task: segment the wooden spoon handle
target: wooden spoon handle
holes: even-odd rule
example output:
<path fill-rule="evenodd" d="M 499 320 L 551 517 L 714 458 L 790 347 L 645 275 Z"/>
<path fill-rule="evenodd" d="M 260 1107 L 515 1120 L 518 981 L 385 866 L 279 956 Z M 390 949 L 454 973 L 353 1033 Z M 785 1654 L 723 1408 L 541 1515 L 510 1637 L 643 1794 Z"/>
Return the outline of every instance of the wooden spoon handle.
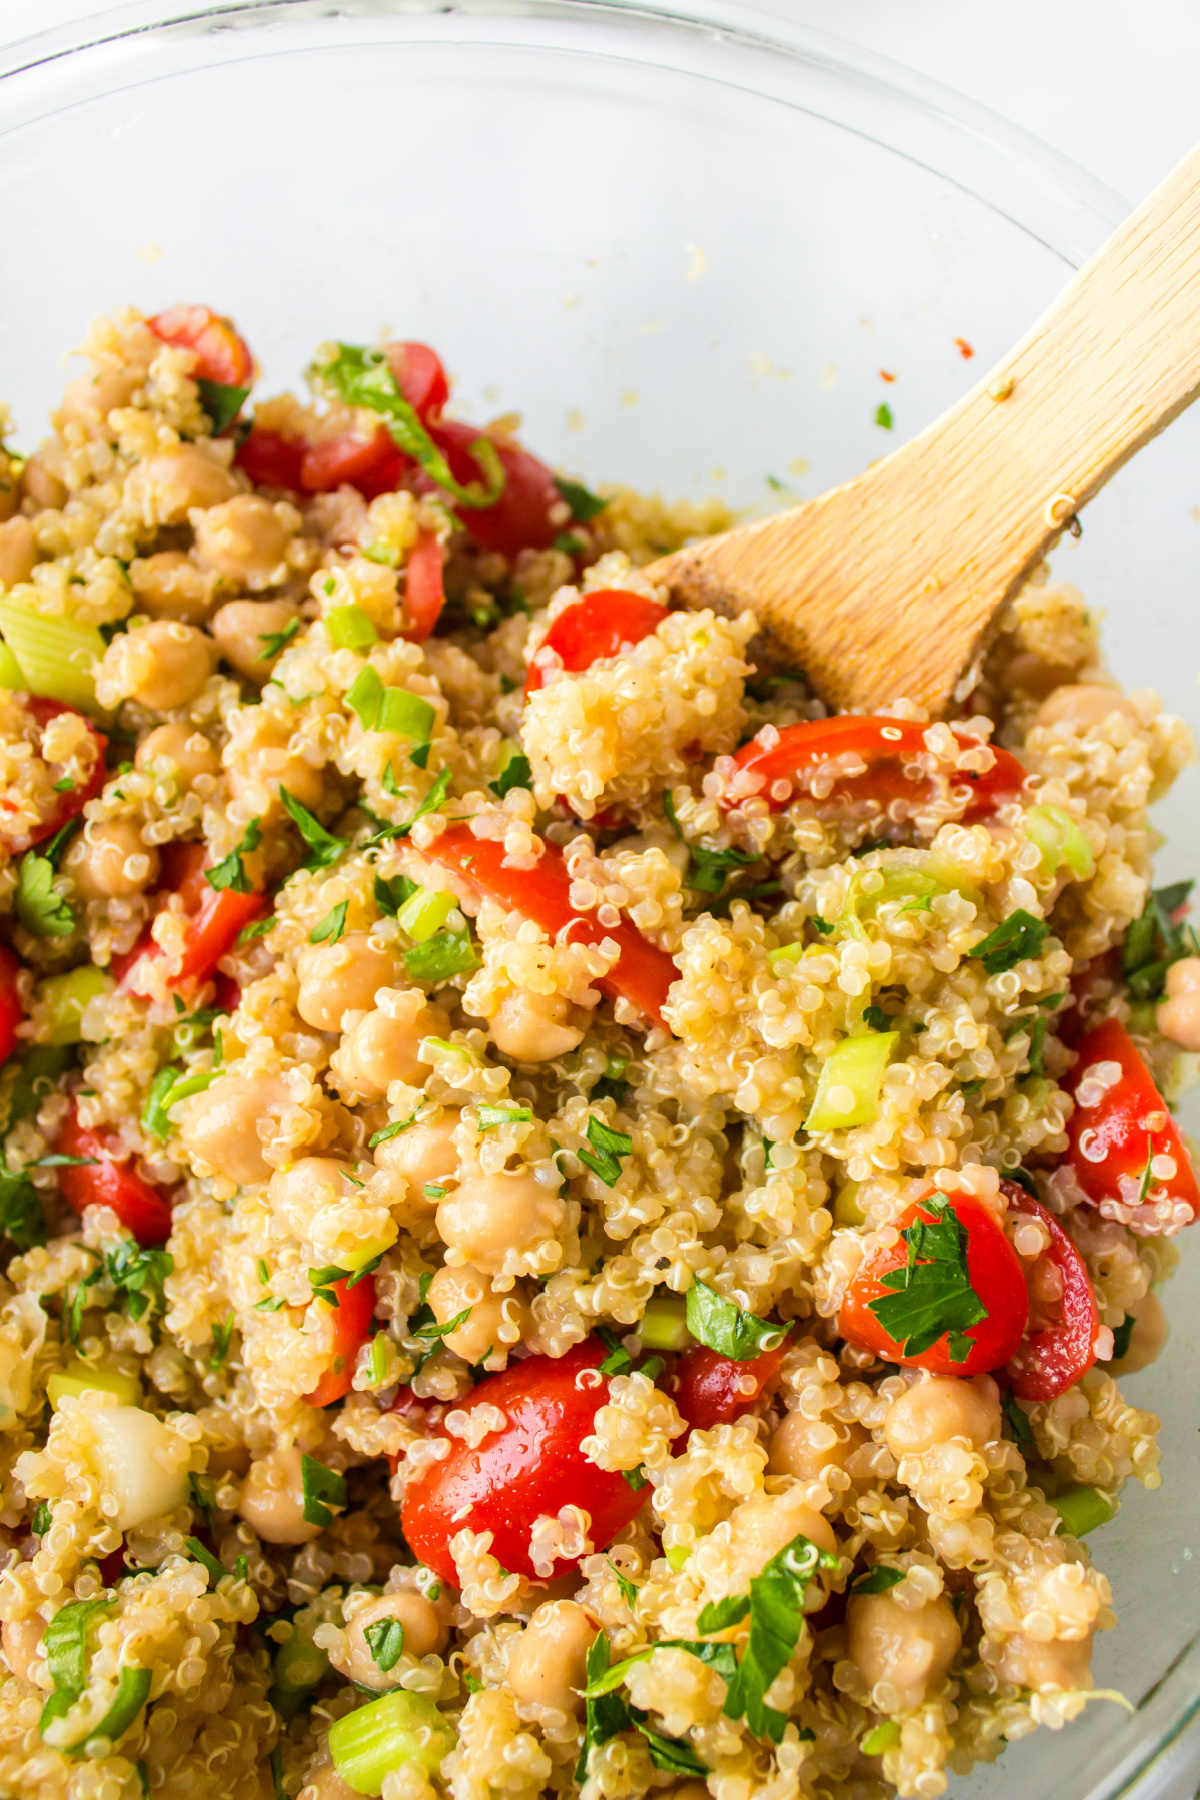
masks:
<path fill-rule="evenodd" d="M 894 455 L 817 500 L 678 552 L 648 570 L 691 605 L 750 606 L 827 699 L 843 707 L 868 709 L 904 694 L 938 712 L 946 706 L 997 608 L 1015 592 L 1083 506 L 1124 462 L 1179 414 L 1200 392 L 1200 148 L 1192 153 L 1092 258 L 1020 344 L 958 404 Z"/>

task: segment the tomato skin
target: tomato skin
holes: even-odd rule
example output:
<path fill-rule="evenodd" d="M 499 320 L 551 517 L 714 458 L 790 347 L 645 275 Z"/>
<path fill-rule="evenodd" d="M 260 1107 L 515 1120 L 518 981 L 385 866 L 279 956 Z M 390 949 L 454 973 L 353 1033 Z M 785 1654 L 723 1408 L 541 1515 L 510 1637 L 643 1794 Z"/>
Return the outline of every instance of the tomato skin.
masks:
<path fill-rule="evenodd" d="M 390 367 L 403 398 L 410 404 L 425 423 L 440 414 L 449 396 L 449 382 L 443 365 L 437 353 L 430 346 L 414 341 L 397 341 L 384 346 Z"/>
<path fill-rule="evenodd" d="M 554 939 L 571 926 L 571 942 L 598 943 L 607 937 L 618 942 L 622 955 L 607 975 L 595 977 L 595 985 L 611 996 L 622 996 L 661 1026 L 665 1024 L 662 1013 L 671 983 L 678 977 L 674 962 L 624 919 L 610 927 L 579 913 L 569 902 L 570 878 L 562 851 L 548 842 L 535 869 L 521 870 L 504 867 L 504 843 L 474 837 L 468 825 L 452 825 L 422 854 L 456 874 L 475 889 L 533 920 Z"/>
<path fill-rule="evenodd" d="M 405 462 L 403 454 L 395 445 L 385 425 L 380 422 L 369 437 L 347 434 L 304 449 L 299 468 L 299 487 L 306 492 L 328 492 L 344 485 L 354 486 L 367 500 L 395 489 Z"/>
<path fill-rule="evenodd" d="M 968 1234 L 967 1265 L 971 1286 L 988 1312 L 988 1317 L 964 1333 L 973 1343 L 964 1362 L 954 1362 L 944 1336 L 918 1355 L 905 1355 L 868 1306 L 891 1291 L 882 1286 L 880 1277 L 904 1265 L 908 1251 L 904 1241 L 870 1250 L 848 1286 L 839 1316 L 838 1329 L 844 1339 L 893 1363 L 930 1370 L 933 1374 L 969 1377 L 999 1368 L 1011 1360 L 1024 1334 L 1030 1305 L 1021 1263 L 994 1214 L 974 1195 L 956 1193 L 943 1196 Z M 933 1195 L 929 1194 L 908 1207 L 894 1223 L 899 1233 L 911 1227 Z"/>
<path fill-rule="evenodd" d="M 596 660 L 616 656 L 624 644 L 634 645 L 652 634 L 667 616 L 669 609 L 640 595 L 623 590 L 596 590 L 564 609 L 552 623 L 528 671 L 525 684 L 526 697 L 543 686 L 547 674 L 556 666 L 573 673 L 588 669 Z M 538 661 L 544 650 L 556 653 L 558 662 L 548 657 L 545 666 Z"/>
<path fill-rule="evenodd" d="M 18 1044 L 17 1029 L 26 1015 L 18 993 L 17 982 L 22 969 L 22 963 L 7 946 L 0 945 L 0 1064 L 6 1061 Z"/>
<path fill-rule="evenodd" d="M 228 318 L 220 317 L 205 305 L 179 305 L 146 320 L 150 329 L 162 342 L 192 350 L 199 359 L 193 371 L 193 377 L 239 388 L 251 384 L 254 376 L 253 358 L 249 349 Z"/>
<path fill-rule="evenodd" d="M 434 629 L 445 603 L 443 580 L 443 547 L 435 534 L 422 531 L 409 556 L 405 571 L 406 579 L 404 602 L 406 626 L 402 634 L 405 638 L 418 643 L 425 641 Z"/>
<path fill-rule="evenodd" d="M 452 1587 L 459 1583 L 448 1541 L 462 1528 L 493 1533 L 491 1552 L 508 1572 L 537 1577 L 529 1556 L 529 1533 L 537 1518 L 576 1503 L 591 1515 L 590 1540 L 601 1551 L 638 1512 L 647 1490 L 634 1491 L 619 1472 L 603 1471 L 585 1457 L 580 1444 L 592 1431 L 596 1411 L 608 1401 L 609 1383 L 597 1372 L 608 1351 L 591 1337 L 559 1359 L 536 1355 L 480 1382 L 460 1407 L 468 1412 L 489 1402 L 504 1411 L 508 1422 L 471 1450 L 461 1438 L 452 1439 L 449 1456 L 428 1466 L 406 1489 L 401 1516 L 403 1535 L 419 1559 Z M 565 1573 L 577 1563 L 555 1562 L 555 1573 Z"/>
<path fill-rule="evenodd" d="M 211 979 L 221 958 L 232 948 L 241 929 L 270 910 L 266 892 L 257 889 L 248 894 L 239 894 L 230 889 L 216 891 L 204 879 L 208 847 L 196 841 L 174 846 L 174 856 L 164 855 L 164 890 L 179 894 L 190 923 L 179 970 L 171 976 L 171 987 Z M 146 992 L 137 973 L 144 960 L 157 959 L 163 952 L 148 930 L 130 951 L 113 960 L 112 969 L 120 987 L 133 992 Z"/>
<path fill-rule="evenodd" d="M 777 1376 L 788 1346 L 786 1342 L 747 1361 L 735 1361 L 699 1344 L 682 1353 L 676 1372 L 672 1396 L 677 1409 L 690 1428 L 708 1430 L 719 1424 L 731 1422 L 754 1408 Z"/>
<path fill-rule="evenodd" d="M 357 1354 L 370 1337 L 376 1298 L 374 1276 L 365 1276 L 351 1287 L 352 1275 L 331 1284 L 340 1304 L 331 1313 L 331 1363 L 312 1391 L 303 1397 L 315 1408 L 325 1407 L 340 1399 L 350 1391 Z M 310 1304 L 325 1306 L 323 1301 L 315 1299 Z"/>
<path fill-rule="evenodd" d="M 68 1205 L 79 1215 L 90 1205 L 107 1205 L 143 1248 L 165 1244 L 171 1232 L 171 1207 L 164 1191 L 144 1180 L 128 1162 L 115 1161 L 108 1151 L 114 1134 L 80 1126 L 77 1108 L 73 1105 L 55 1139 L 55 1153 L 96 1159 L 93 1164 L 58 1169 L 60 1190 Z"/>
<path fill-rule="evenodd" d="M 924 751 L 925 726 L 895 719 L 845 715 L 790 725 L 779 730 L 777 742 L 767 748 L 754 739 L 740 748 L 733 760 L 737 772 L 762 778 L 754 797 L 763 798 L 774 812 L 810 790 L 809 783 L 832 758 L 854 753 L 868 765 L 864 773 L 837 778 L 829 794 L 821 796 L 819 805 L 843 808 L 856 802 L 872 802 L 884 808 L 897 800 L 923 804 L 937 791 L 931 779 L 909 780 L 903 771 Z M 971 792 L 961 817 L 968 821 L 986 816 L 1021 793 L 1027 774 L 1012 753 L 991 745 L 994 766 L 973 780 L 961 775 L 953 778 L 955 786 L 969 785 Z M 751 796 L 740 784 L 720 802 L 729 810 Z M 772 785 L 783 780 L 793 784 L 789 796 L 775 798 Z M 960 745 L 974 743 L 965 734 L 954 733 Z"/>
<path fill-rule="evenodd" d="M 1046 1255 L 1062 1279 L 1061 1322 L 1028 1333 L 1006 1369 L 1014 1393 L 1021 1399 L 1044 1402 L 1052 1400 L 1072 1386 L 1095 1363 L 1099 1320 L 1093 1288 L 1084 1258 L 1052 1213 L 1017 1184 L 1003 1179 L 1000 1183 L 1011 1210 L 1037 1218 L 1049 1231 L 1051 1242 Z"/>
<path fill-rule="evenodd" d="M 496 503 L 488 508 L 456 507 L 456 513 L 468 533 L 481 548 L 513 559 L 522 549 L 547 549 L 564 527 L 554 523 L 550 513 L 563 503 L 551 470 L 516 442 L 506 438 L 492 439 L 506 477 L 504 489 Z M 431 437 L 443 453 L 456 481 L 463 485 L 483 480 L 483 472 L 468 448 L 487 432 L 462 421 L 444 419 L 428 425 Z M 422 475 L 415 484 L 422 491 L 432 491 L 435 484 Z"/>
<path fill-rule="evenodd" d="M 1200 1210 L 1200 1188 L 1188 1152 L 1150 1073 L 1123 1024 L 1111 1017 L 1081 1039 L 1077 1046 L 1079 1061 L 1062 1085 L 1076 1100 L 1076 1109 L 1068 1125 L 1068 1162 L 1083 1194 L 1109 1216 L 1122 1216 L 1111 1209 L 1120 1206 L 1135 1232 L 1170 1234 L 1194 1220 Z M 1101 1064 L 1119 1064 L 1120 1077 L 1091 1105 L 1081 1103 L 1078 1092 L 1085 1078 Z M 1155 1156 L 1168 1155 L 1175 1163 L 1176 1173 L 1167 1179 L 1152 1182 L 1144 1202 L 1138 1199 L 1151 1148 Z"/>
<path fill-rule="evenodd" d="M 301 467 L 305 456 L 305 446 L 302 441 L 288 439 L 275 430 L 255 425 L 238 448 L 233 461 L 256 486 L 282 488 L 299 492 Z"/>

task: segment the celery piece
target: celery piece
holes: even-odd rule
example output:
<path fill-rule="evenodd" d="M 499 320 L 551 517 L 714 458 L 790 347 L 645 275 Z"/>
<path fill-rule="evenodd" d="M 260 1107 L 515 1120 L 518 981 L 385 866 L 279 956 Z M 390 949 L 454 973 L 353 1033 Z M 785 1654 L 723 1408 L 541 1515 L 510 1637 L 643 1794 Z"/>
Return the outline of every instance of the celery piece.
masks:
<path fill-rule="evenodd" d="M 674 1572 L 678 1572 L 692 1555 L 693 1545 L 679 1544 L 667 1548 L 665 1554 L 669 1566 Z"/>
<path fill-rule="evenodd" d="M 377 670 L 369 664 L 361 670 L 345 696 L 346 703 L 359 719 L 365 731 L 399 733 L 419 743 L 427 742 L 437 715 L 430 701 L 402 689 L 385 687 Z"/>
<path fill-rule="evenodd" d="M 692 1341 L 686 1322 L 686 1297 L 673 1294 L 656 1294 L 649 1301 L 642 1319 L 637 1328 L 644 1348 L 655 1350 L 680 1351 Z"/>
<path fill-rule="evenodd" d="M 0 600 L 0 632 L 23 673 L 31 693 L 91 712 L 99 712 L 94 683 L 94 669 L 105 653 L 105 643 L 97 627 L 66 618 L 45 616 L 9 598 Z"/>
<path fill-rule="evenodd" d="M 94 1366 L 74 1359 L 64 1370 L 51 1372 L 47 1381 L 47 1392 L 52 1406 L 56 1410 L 64 1395 L 79 1399 L 88 1389 L 114 1395 L 120 1405 L 139 1407 L 142 1401 L 142 1391 L 136 1377 L 99 1365 Z"/>
<path fill-rule="evenodd" d="M 928 910 L 933 898 L 957 891 L 978 906 L 983 897 L 962 870 L 937 853 L 929 851 L 902 851 L 893 859 L 874 870 L 860 870 L 851 879 L 844 904 L 836 922 L 838 934 L 865 940 L 863 917 L 874 918 L 882 904 L 903 901 L 900 911 Z M 866 881 L 882 874 L 882 885 L 872 891 L 867 890 Z"/>
<path fill-rule="evenodd" d="M 865 1222 L 865 1217 L 857 1198 L 860 1182 L 852 1180 L 845 1180 L 839 1185 L 832 1209 L 833 1217 L 836 1223 L 847 1226 L 862 1226 Z"/>
<path fill-rule="evenodd" d="M 355 603 L 332 608 L 325 616 L 325 623 L 334 649 L 361 650 L 379 641 L 378 633 L 365 611 Z"/>
<path fill-rule="evenodd" d="M 291 1634 L 275 1653 L 272 1665 L 272 1682 L 268 1699 L 284 1721 L 293 1718 L 305 1698 L 323 1679 L 329 1668 L 329 1660 L 326 1652 L 315 1645 L 310 1631 L 294 1624 Z"/>
<path fill-rule="evenodd" d="M 804 1125 L 807 1131 L 828 1131 L 873 1123 L 877 1115 L 880 1089 L 884 1072 L 900 1038 L 900 1032 L 868 1033 L 843 1040 L 822 1066 L 812 1107 Z M 834 1102 L 842 1099 L 845 1091 L 849 1093 L 852 1102 L 845 1108 Z"/>
<path fill-rule="evenodd" d="M 29 684 L 10 648 L 0 639 L 0 688 L 18 691 L 29 691 Z"/>
<path fill-rule="evenodd" d="M 1111 1520 L 1115 1515 L 1115 1508 L 1104 1493 L 1091 1485 L 1076 1485 L 1066 1489 L 1049 1502 L 1061 1519 L 1064 1534 L 1079 1538 Z"/>
<path fill-rule="evenodd" d="M 120 1669 L 117 1691 L 109 1710 L 88 1736 L 104 1737 L 114 1743 L 126 1733 L 135 1722 L 149 1695 L 152 1679 L 150 1670 L 127 1664 Z"/>
<path fill-rule="evenodd" d="M 397 915 L 398 924 L 416 943 L 424 943 L 440 930 L 456 903 L 453 894 L 447 891 L 436 892 L 419 887 L 401 907 Z"/>
<path fill-rule="evenodd" d="M 901 1738 L 901 1727 L 895 1720 L 885 1720 L 866 1734 L 861 1741 L 860 1749 L 864 1755 L 879 1755 L 897 1745 Z"/>
<path fill-rule="evenodd" d="M 111 976 L 104 970 L 89 964 L 46 978 L 41 984 L 36 997 L 48 1015 L 48 1027 L 40 1041 L 51 1046 L 61 1046 L 82 1042 L 80 1023 L 84 1011 L 89 1002 L 114 988 Z"/>
<path fill-rule="evenodd" d="M 1062 809 L 1051 805 L 1037 805 L 1026 810 L 1023 823 L 1024 832 L 1041 852 L 1044 871 L 1052 873 L 1065 863 L 1079 879 L 1088 879 L 1095 872 L 1095 861 L 1089 840 L 1075 819 Z"/>
<path fill-rule="evenodd" d="M 430 1774 L 438 1774 L 442 1761 L 456 1742 L 452 1725 L 425 1695 L 398 1689 L 338 1719 L 329 1729 L 328 1744 L 338 1776 L 359 1795 L 380 1796 L 385 1776 L 409 1762 L 418 1762 Z"/>

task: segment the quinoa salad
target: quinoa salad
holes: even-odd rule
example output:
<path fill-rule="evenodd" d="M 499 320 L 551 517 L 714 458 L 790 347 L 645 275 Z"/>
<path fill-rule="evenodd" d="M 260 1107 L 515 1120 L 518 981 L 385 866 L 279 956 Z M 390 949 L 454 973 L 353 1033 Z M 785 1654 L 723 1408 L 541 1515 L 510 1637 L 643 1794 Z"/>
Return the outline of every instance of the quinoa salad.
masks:
<path fill-rule="evenodd" d="M 230 320 L 190 305 L 95 320 L 46 441 L 28 458 L 0 449 L 0 1786 L 4 1800 L 353 1800 L 644 1800 L 926 1800 L 1039 1725 L 1061 1730 L 1093 1700 L 1093 1639 L 1118 1624 L 1097 1551 L 1127 1481 L 1158 1487 L 1157 1419 L 1122 1391 L 1166 1341 L 1159 1294 L 1200 1194 L 1174 1107 L 1200 1062 L 1200 946 L 1187 920 L 1189 883 L 1154 888 L 1148 809 L 1194 755 L 1188 728 L 1108 672 L 1085 600 L 1041 571 L 1004 611 L 958 717 L 936 722 L 900 695 L 877 716 L 831 715 L 800 672 L 773 662 L 755 619 L 673 609 L 654 559 L 732 521 L 720 504 L 672 504 L 559 476 L 518 442 L 515 416 L 478 428 L 457 415 L 440 358 L 422 343 L 318 346 L 304 397 L 253 398 L 254 358 Z"/>

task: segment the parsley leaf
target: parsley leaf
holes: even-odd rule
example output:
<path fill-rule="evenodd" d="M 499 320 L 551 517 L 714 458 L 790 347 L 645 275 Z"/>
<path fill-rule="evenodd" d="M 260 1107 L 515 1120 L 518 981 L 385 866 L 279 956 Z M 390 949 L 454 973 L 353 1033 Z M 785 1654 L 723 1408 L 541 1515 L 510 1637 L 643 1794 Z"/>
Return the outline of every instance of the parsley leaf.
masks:
<path fill-rule="evenodd" d="M 679 841 L 685 844 L 689 852 L 691 873 L 688 878 L 689 886 L 696 891 L 716 896 L 722 893 L 729 875 L 735 868 L 752 865 L 762 860 L 758 853 L 749 853 L 732 848 L 721 850 L 707 849 L 688 840 L 679 824 L 673 797 L 669 789 L 664 791 L 662 796 L 664 811 Z"/>
<path fill-rule="evenodd" d="M 404 954 L 405 969 L 416 981 L 441 982 L 478 967 L 479 960 L 468 931 L 457 933 L 441 930 L 423 943 L 415 945 Z"/>
<path fill-rule="evenodd" d="M 971 1285 L 967 1264 L 968 1234 L 945 1197 L 937 1196 L 923 1202 L 914 1223 L 901 1234 L 907 1246 L 907 1263 L 879 1277 L 881 1286 L 895 1290 L 868 1303 L 869 1308 L 906 1357 L 917 1357 L 946 1335 L 951 1361 L 965 1362 L 973 1346 L 965 1331 L 990 1316 Z"/>
<path fill-rule="evenodd" d="M 631 1610 L 635 1610 L 640 1590 L 636 1584 L 626 1576 L 622 1572 L 612 1561 L 611 1556 L 606 1559 L 617 1582 L 622 1599 Z"/>
<path fill-rule="evenodd" d="M 747 1361 L 779 1346 L 786 1335 L 787 1327 L 771 1323 L 741 1309 L 703 1281 L 696 1279 L 687 1294 L 686 1322 L 688 1330 L 698 1341 L 719 1354 L 737 1361 Z"/>
<path fill-rule="evenodd" d="M 164 1281 L 174 1270 L 174 1260 L 169 1252 L 159 1249 L 148 1249 L 128 1240 L 122 1240 L 104 1253 L 105 1269 L 117 1295 L 125 1295 L 127 1315 L 136 1323 L 153 1307 L 165 1311 Z"/>
<path fill-rule="evenodd" d="M 377 875 L 374 880 L 373 894 L 378 907 L 385 916 L 396 917 L 400 909 L 408 898 L 418 890 L 419 885 L 401 874 L 389 880 Z"/>
<path fill-rule="evenodd" d="M 1109 1361 L 1114 1362 L 1123 1358 L 1128 1351 L 1133 1329 L 1136 1322 L 1133 1313 L 1128 1313 L 1119 1326 L 1113 1328 L 1113 1350 Z M 1005 1408 L 1007 1414 L 1007 1402 Z"/>
<path fill-rule="evenodd" d="M 1010 1388 L 1005 1394 L 1001 1402 L 1002 1410 L 1011 1430 L 1013 1440 L 1024 1454 L 1036 1454 L 1036 1441 L 1027 1415 L 1020 1406 Z"/>
<path fill-rule="evenodd" d="M 496 780 L 488 784 L 490 789 L 498 798 L 502 798 L 513 788 L 531 789 L 532 785 L 531 765 L 528 757 L 521 753 L 515 753 L 509 757 Z"/>
<path fill-rule="evenodd" d="M 728 1688 L 723 1710 L 730 1719 L 744 1716 L 752 1734 L 781 1742 L 787 1715 L 765 1705 L 765 1694 L 791 1658 L 804 1627 L 803 1600 L 809 1583 L 818 1568 L 836 1570 L 840 1560 L 799 1534 L 767 1562 L 760 1574 L 751 1580 L 749 1593 L 750 1633 L 742 1659 Z"/>
<path fill-rule="evenodd" d="M 718 1633 L 740 1623 L 750 1611 L 750 1596 L 729 1596 L 720 1601 L 707 1604 L 702 1610 L 697 1621 L 698 1629 L 704 1633 Z"/>
<path fill-rule="evenodd" d="M 581 1786 L 586 1778 L 590 1753 L 631 1726 L 627 1705 L 618 1695 L 595 1690 L 610 1668 L 610 1648 L 606 1634 L 599 1632 L 588 1650 L 586 1661 L 586 1714 L 583 1741 L 575 1774 L 575 1782 Z"/>
<path fill-rule="evenodd" d="M 476 1114 L 476 1126 L 478 1132 L 483 1132 L 505 1123 L 526 1122 L 531 1120 L 533 1116 L 531 1107 L 525 1106 L 490 1106 L 482 1103 L 477 1105 Z"/>
<path fill-rule="evenodd" d="M 310 853 L 304 865 L 306 870 L 315 870 L 329 866 L 349 847 L 349 841 L 333 836 L 318 821 L 282 784 L 279 790 L 281 802 L 296 826 Z"/>
<path fill-rule="evenodd" d="M 75 916 L 67 899 L 53 891 L 55 868 L 50 859 L 31 849 L 22 857 L 19 867 L 17 888 L 14 898 L 14 907 L 18 921 L 24 929 L 36 938 L 69 937 L 75 929 Z"/>
<path fill-rule="evenodd" d="M 297 617 L 290 620 L 280 632 L 259 634 L 259 640 L 264 646 L 261 661 L 276 657 L 296 635 L 300 629 L 301 619 Z"/>
<path fill-rule="evenodd" d="M 596 495 L 581 483 L 556 475 L 555 484 L 562 499 L 566 501 L 571 510 L 572 519 L 582 524 L 589 521 L 607 507 L 608 501 Z"/>
<path fill-rule="evenodd" d="M 894 1028 L 894 1020 L 877 1005 L 870 1005 L 864 1010 L 863 1021 L 870 1029 L 881 1032 L 890 1030 Z"/>
<path fill-rule="evenodd" d="M 633 1358 L 621 1343 L 616 1334 L 610 1327 L 596 1326 L 595 1334 L 605 1346 L 608 1353 L 599 1366 L 600 1373 L 610 1377 L 627 1373 L 633 1367 Z"/>
<path fill-rule="evenodd" d="M 987 975 L 996 975 L 1012 969 L 1018 962 L 1037 955 L 1050 929 L 1048 924 L 1035 918 L 1024 909 L 1018 908 L 968 953 L 971 958 L 982 960 Z"/>
<path fill-rule="evenodd" d="M 848 1590 L 853 1595 L 884 1593 L 905 1579 L 905 1571 L 881 1564 L 876 1564 L 855 1579 Z"/>
<path fill-rule="evenodd" d="M 254 890 L 254 885 L 246 875 L 242 862 L 242 856 L 258 848 L 262 840 L 259 817 L 250 821 L 238 846 L 228 855 L 211 868 L 205 871 L 205 880 L 210 887 L 217 891 L 230 890 L 239 894 L 251 894 Z"/>
<path fill-rule="evenodd" d="M 344 934 L 348 907 L 348 901 L 344 900 L 336 905 L 308 934 L 308 943 L 315 944 L 327 941 L 335 945 Z"/>
<path fill-rule="evenodd" d="M 36 1189 L 23 1173 L 11 1173 L 0 1163 L 0 1229 L 17 1249 L 26 1250 L 37 1244 L 46 1243 L 48 1234 L 40 1201 Z"/>
<path fill-rule="evenodd" d="M 378 1145 L 402 1133 L 408 1129 L 415 1123 L 417 1115 L 415 1110 L 409 1117 L 403 1120 L 393 1122 L 375 1132 L 368 1141 L 368 1148 L 373 1149 Z"/>
<path fill-rule="evenodd" d="M 271 931 L 276 923 L 273 912 L 266 917 L 255 920 L 241 929 L 235 941 L 237 947 L 265 935 Z"/>
<path fill-rule="evenodd" d="M 596 1154 L 582 1149 L 577 1153 L 580 1161 L 610 1187 L 614 1187 L 621 1174 L 620 1157 L 631 1154 L 633 1147 L 632 1136 L 609 1127 L 594 1115 L 589 1118 L 587 1136 Z"/>
<path fill-rule="evenodd" d="M 403 1650 L 404 1640 L 403 1626 L 398 1618 L 387 1618 L 378 1620 L 364 1629 L 364 1637 L 376 1665 L 382 1673 L 389 1673 L 397 1662 Z"/>
<path fill-rule="evenodd" d="M 210 420 L 213 437 L 218 436 L 233 423 L 250 392 L 249 386 L 230 385 L 199 376 L 196 380 L 200 405 Z"/>
<path fill-rule="evenodd" d="M 648 1485 L 648 1478 L 645 1473 L 644 1466 L 640 1465 L 634 1469 L 621 1471 L 622 1477 L 631 1489 L 636 1492 Z"/>
<path fill-rule="evenodd" d="M 347 1492 L 345 1479 L 306 1454 L 301 1460 L 303 1503 L 303 1516 L 306 1522 L 324 1529 L 334 1521 L 330 1507 L 344 1508 L 347 1503 Z"/>
<path fill-rule="evenodd" d="M 231 1312 L 224 1322 L 213 1327 L 212 1336 L 212 1347 L 208 1362 L 209 1369 L 215 1372 L 222 1366 L 228 1355 L 230 1349 L 235 1322 L 235 1315 Z"/>

